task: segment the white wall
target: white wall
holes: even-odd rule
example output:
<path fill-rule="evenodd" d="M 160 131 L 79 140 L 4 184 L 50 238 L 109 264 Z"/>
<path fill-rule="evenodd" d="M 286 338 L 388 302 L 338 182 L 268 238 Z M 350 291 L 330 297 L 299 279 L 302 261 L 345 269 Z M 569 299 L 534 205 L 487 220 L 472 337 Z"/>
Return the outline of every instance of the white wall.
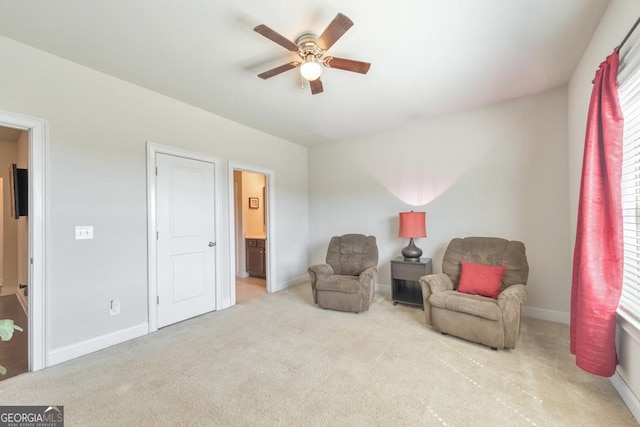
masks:
<path fill-rule="evenodd" d="M 566 89 L 561 89 L 460 114 L 415 122 L 410 126 L 352 141 L 312 147 L 309 152 L 311 263 L 323 262 L 330 236 L 352 232 L 376 235 L 380 253 L 378 283 L 390 284 L 389 260 L 398 255 L 407 241 L 398 237 L 398 212 L 414 209 L 427 211 L 427 238 L 415 241 L 427 257 L 434 258 L 434 270 L 439 272 L 445 248 L 451 238 L 474 235 L 495 236 L 525 241 L 530 265 L 528 315 L 567 321 L 570 303 L 570 266 L 568 237 Z"/>
<path fill-rule="evenodd" d="M 582 161 L 587 114 L 592 88 L 592 80 L 599 65 L 622 40 L 640 14 L 640 3 L 636 0 L 612 0 L 570 81 L 568 88 L 569 144 L 569 167 L 570 231 L 571 251 L 575 240 L 575 236 Z M 634 413 L 636 419 L 640 419 L 640 361 L 640 330 L 625 323 L 625 328 L 618 326 L 617 343 L 620 362 L 616 374 L 613 378 L 614 384 Z M 640 37 L 640 27 L 621 51 L 622 56 L 626 53 L 632 41 Z"/>
<path fill-rule="evenodd" d="M 2 256 L 2 282 L 1 295 L 7 295 L 15 294 L 18 283 L 18 222 L 13 216 L 11 192 L 10 186 L 12 182 L 10 178 L 11 164 L 17 163 L 17 146 L 16 142 L 8 141 L 0 141 L 0 175 L 3 179 L 4 190 L 2 203 L 4 207 L 1 220 L 3 221 L 3 238 L 0 243 L 3 247 Z"/>
<path fill-rule="evenodd" d="M 241 204 L 243 212 L 244 229 L 245 237 L 264 238 L 266 234 L 265 220 L 265 201 L 263 195 L 263 190 L 266 184 L 266 176 L 261 174 L 243 171 L 241 174 L 242 178 L 242 197 Z M 258 198 L 259 201 L 257 210 L 249 207 L 249 198 Z"/>
<path fill-rule="evenodd" d="M 304 147 L 257 131 L 177 101 L 7 39 L 0 36 L 0 50 L 3 54 L 3 65 L 0 69 L 0 109 L 48 120 L 50 135 L 48 174 L 48 295 L 49 351 L 55 351 L 133 328 L 147 321 L 146 160 L 145 144 L 147 140 L 216 156 L 221 159 L 224 170 L 220 171 L 223 235 L 218 237 L 219 249 L 229 248 L 228 232 L 227 161 L 236 161 L 275 170 L 276 196 L 277 274 L 273 288 L 277 290 L 306 275 L 308 238 L 307 151 Z M 95 239 L 74 241 L 74 225 L 94 225 Z M 230 298 L 230 280 L 227 266 L 233 256 L 224 252 L 223 298 Z M 110 297 L 121 300 L 121 315 L 109 317 L 108 304 Z"/>
<path fill-rule="evenodd" d="M 28 169 L 28 132 L 22 131 L 18 141 L 0 141 L 0 174 L 3 178 L 4 187 L 2 204 L 4 208 L 3 213 L 0 217 L 6 230 L 1 236 L 0 245 L 4 248 L 0 253 L 2 259 L 0 269 L 0 285 L 4 283 L 0 295 L 12 295 L 18 292 L 18 284 L 28 284 L 28 218 L 24 216 L 16 219 L 12 216 L 11 197 L 12 192 L 9 186 L 12 181 L 10 177 L 10 165 L 16 163 L 18 168 Z"/>
<path fill-rule="evenodd" d="M 3 278 L 4 260 L 4 226 L 4 192 L 5 194 L 4 185 L 4 179 L 0 174 L 0 295 L 2 295 Z"/>
<path fill-rule="evenodd" d="M 243 205 L 242 205 L 244 198 L 242 192 L 242 171 L 234 170 L 233 176 L 234 182 L 234 210 L 235 242 L 236 264 L 236 276 L 243 278 L 248 277 L 246 270 L 244 228 Z"/>
<path fill-rule="evenodd" d="M 22 216 L 17 221 L 17 277 L 18 285 L 28 285 L 28 238 L 29 220 L 28 216 Z M 17 142 L 17 167 L 29 170 L 28 153 L 28 147 L 29 135 L 27 131 L 22 131 Z M 16 288 L 16 292 L 23 292 Z"/>

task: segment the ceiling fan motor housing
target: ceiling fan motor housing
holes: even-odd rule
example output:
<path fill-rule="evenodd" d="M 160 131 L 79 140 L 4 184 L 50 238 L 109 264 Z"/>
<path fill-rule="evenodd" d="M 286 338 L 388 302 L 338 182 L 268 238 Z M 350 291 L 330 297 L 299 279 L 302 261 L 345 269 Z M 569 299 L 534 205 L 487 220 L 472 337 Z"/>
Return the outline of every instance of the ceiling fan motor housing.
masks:
<path fill-rule="evenodd" d="M 303 60 L 307 60 L 308 55 L 312 55 L 316 60 L 320 60 L 325 51 L 318 46 L 317 41 L 318 37 L 313 33 L 309 32 L 305 32 L 296 39 L 296 43 L 299 47 L 298 54 Z"/>

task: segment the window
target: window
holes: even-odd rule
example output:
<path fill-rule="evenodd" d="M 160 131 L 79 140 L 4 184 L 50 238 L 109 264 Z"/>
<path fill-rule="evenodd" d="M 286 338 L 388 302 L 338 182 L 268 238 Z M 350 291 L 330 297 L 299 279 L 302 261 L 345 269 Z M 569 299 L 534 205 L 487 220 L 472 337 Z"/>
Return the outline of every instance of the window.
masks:
<path fill-rule="evenodd" d="M 640 322 L 640 43 L 636 43 L 621 61 L 618 77 L 620 103 L 624 119 L 623 144 L 622 201 L 624 240 L 624 262 L 623 287 L 619 308 Z"/>

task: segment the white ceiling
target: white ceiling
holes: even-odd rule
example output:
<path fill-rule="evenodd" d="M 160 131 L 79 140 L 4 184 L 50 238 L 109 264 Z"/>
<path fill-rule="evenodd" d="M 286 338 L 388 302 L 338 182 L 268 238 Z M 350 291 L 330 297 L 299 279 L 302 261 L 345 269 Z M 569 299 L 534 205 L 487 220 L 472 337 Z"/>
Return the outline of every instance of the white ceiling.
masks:
<path fill-rule="evenodd" d="M 216 0 L 54 0 L 0 0 L 0 34 L 59 56 L 169 96 L 262 131 L 308 146 L 318 143 L 352 138 L 402 125 L 407 121 L 454 112 L 531 94 L 567 83 L 610 0 L 404 0 L 400 1 Z M 355 24 L 329 51 L 330 55 L 371 62 L 371 68 L 367 76 L 331 68 L 323 73 L 324 93 L 312 96 L 308 87 L 301 91 L 298 70 L 291 70 L 265 81 L 256 74 L 295 59 L 295 55 L 253 31 L 254 26 L 263 23 L 293 41 L 306 30 L 321 33 L 338 12 L 346 14 Z"/>

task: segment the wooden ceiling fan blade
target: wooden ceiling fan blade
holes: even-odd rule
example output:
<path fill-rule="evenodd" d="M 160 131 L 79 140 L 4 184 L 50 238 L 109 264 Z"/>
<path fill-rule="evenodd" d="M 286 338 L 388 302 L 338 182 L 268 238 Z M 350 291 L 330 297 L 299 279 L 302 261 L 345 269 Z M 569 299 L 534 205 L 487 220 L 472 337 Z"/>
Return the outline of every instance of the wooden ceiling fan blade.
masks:
<path fill-rule="evenodd" d="M 298 46 L 294 43 L 278 33 L 267 26 L 262 24 L 255 27 L 254 31 L 262 35 L 272 41 L 282 46 L 288 50 L 294 52 L 298 52 Z"/>
<path fill-rule="evenodd" d="M 312 94 L 314 95 L 323 92 L 323 85 L 321 79 L 322 78 L 319 78 L 315 80 L 309 81 Z"/>
<path fill-rule="evenodd" d="M 371 64 L 366 62 L 358 61 L 342 58 L 331 57 L 326 57 L 323 62 L 326 66 L 332 68 L 336 68 L 349 71 L 365 74 L 368 72 Z"/>
<path fill-rule="evenodd" d="M 294 68 L 299 67 L 300 63 L 296 61 L 291 62 L 272 69 L 264 72 L 258 75 L 259 78 L 266 79 L 272 77 Z"/>
<path fill-rule="evenodd" d="M 320 36 L 317 41 L 318 46 L 322 49 L 327 50 L 354 24 L 348 17 L 339 12 L 336 16 Z"/>

